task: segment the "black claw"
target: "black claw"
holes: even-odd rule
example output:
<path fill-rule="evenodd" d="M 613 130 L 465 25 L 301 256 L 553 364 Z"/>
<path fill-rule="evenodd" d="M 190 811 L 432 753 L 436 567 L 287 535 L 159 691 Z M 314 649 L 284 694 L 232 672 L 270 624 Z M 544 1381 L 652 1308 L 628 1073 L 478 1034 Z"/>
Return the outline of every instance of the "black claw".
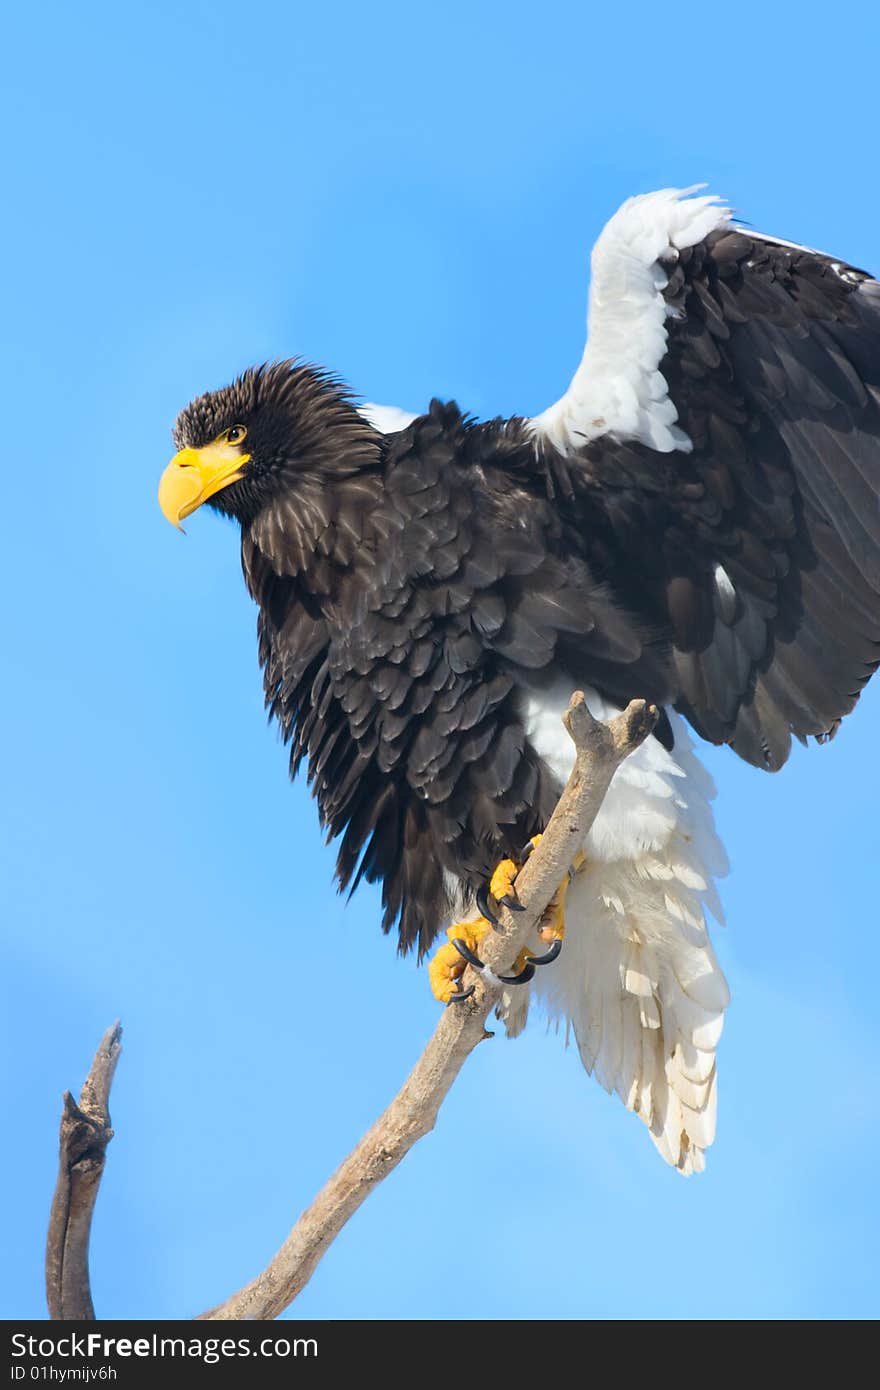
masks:
<path fill-rule="evenodd" d="M 534 851 L 535 847 L 531 838 L 530 838 L 519 852 L 518 859 L 520 866 L 524 865 Z"/>
<path fill-rule="evenodd" d="M 557 959 L 561 951 L 563 942 L 561 938 L 555 938 L 547 952 L 539 956 L 530 956 L 526 959 L 534 966 L 542 966 L 550 964 Z"/>
<path fill-rule="evenodd" d="M 528 961 L 518 975 L 499 975 L 498 977 L 503 983 L 511 985 L 519 985 L 528 983 L 534 977 L 535 971 L 535 965 Z"/>
<path fill-rule="evenodd" d="M 461 938 L 455 938 L 451 942 L 460 955 L 471 965 L 476 969 L 482 971 L 485 967 L 482 961 L 469 947 Z"/>
<path fill-rule="evenodd" d="M 477 890 L 475 897 L 477 906 L 482 915 L 492 926 L 496 927 L 500 926 L 499 919 L 490 905 L 489 900 L 489 892 L 488 885 L 484 884 Z"/>
<path fill-rule="evenodd" d="M 495 900 L 491 898 L 488 885 L 482 884 L 475 896 L 477 905 L 483 917 L 494 927 L 499 927 L 500 923 L 492 904 Z M 521 912 L 527 910 L 513 895 L 507 894 L 499 900 L 499 904 L 504 906 L 513 912 Z"/>
<path fill-rule="evenodd" d="M 465 1001 L 473 995 L 475 991 L 475 986 L 471 985 L 468 989 L 451 994 L 448 1001 L 449 1004 L 457 1004 Z"/>
<path fill-rule="evenodd" d="M 556 938 L 546 952 L 539 956 L 528 956 L 524 967 L 518 975 L 499 975 L 498 978 L 504 983 L 510 985 L 519 985 L 528 983 L 534 976 L 536 967 L 548 965 L 557 959 L 562 949 L 562 938 Z"/>

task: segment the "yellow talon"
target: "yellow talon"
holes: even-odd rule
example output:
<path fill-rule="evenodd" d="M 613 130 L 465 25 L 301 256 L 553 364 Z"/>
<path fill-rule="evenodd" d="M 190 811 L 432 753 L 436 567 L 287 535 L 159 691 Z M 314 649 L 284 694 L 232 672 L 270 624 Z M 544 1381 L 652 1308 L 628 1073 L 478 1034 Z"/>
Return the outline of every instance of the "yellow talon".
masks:
<path fill-rule="evenodd" d="M 565 905 L 570 879 L 566 876 L 544 913 L 539 931 L 539 935 L 543 941 L 550 943 L 555 940 L 563 940 L 565 935 Z M 575 873 L 580 872 L 586 861 L 584 853 L 578 853 L 573 863 L 572 867 Z"/>
<path fill-rule="evenodd" d="M 489 885 L 489 892 L 496 902 L 500 902 L 504 898 L 509 895 L 516 899 L 515 880 L 523 865 L 509 858 L 499 861 L 491 877 Z M 540 833 L 531 838 L 529 842 L 531 849 L 536 848 L 542 837 Z"/>
<path fill-rule="evenodd" d="M 529 957 L 532 953 L 531 948 L 525 947 L 520 952 L 516 958 L 510 973 L 514 975 L 520 974 L 525 968 Z"/>
<path fill-rule="evenodd" d="M 448 1003 L 452 993 L 456 990 L 465 965 L 464 960 L 450 943 L 440 946 L 428 964 L 428 975 L 434 997 L 440 1002 Z"/>
<path fill-rule="evenodd" d="M 467 964 L 451 941 L 459 937 L 476 955 L 480 944 L 492 929 L 490 922 L 482 916 L 472 921 L 454 924 L 447 929 L 448 944 L 441 945 L 429 962 L 428 971 L 432 992 L 438 1001 L 448 1003 L 452 995 L 457 992 Z M 565 902 L 570 878 L 566 876 L 544 913 L 537 935 L 547 943 L 563 939 L 565 934 Z M 489 891 L 497 901 L 509 894 L 515 895 L 514 883 L 521 866 L 511 859 L 505 859 L 498 864 L 490 880 Z M 522 973 L 533 948 L 525 947 L 520 952 L 512 968 L 512 974 Z M 579 854 L 573 864 L 576 871 L 584 865 L 584 854 Z M 536 848 L 542 838 L 539 833 L 531 839 L 532 848 Z"/>
<path fill-rule="evenodd" d="M 454 938 L 460 938 L 475 954 L 480 943 L 491 930 L 491 924 L 481 917 L 473 921 L 454 924 L 447 929 L 448 944 L 441 945 L 428 964 L 428 974 L 433 994 L 440 1002 L 448 1003 L 451 995 L 458 990 L 458 986 L 467 964 L 452 942 Z"/>
<path fill-rule="evenodd" d="M 565 919 L 564 910 L 568 884 L 567 878 L 557 891 L 544 913 L 538 933 L 542 940 L 549 943 L 557 939 L 562 940 L 565 935 Z"/>
<path fill-rule="evenodd" d="M 519 866 L 511 859 L 503 859 L 496 867 L 490 880 L 489 890 L 492 897 L 498 902 L 508 894 L 514 895 L 514 881 L 519 871 Z"/>

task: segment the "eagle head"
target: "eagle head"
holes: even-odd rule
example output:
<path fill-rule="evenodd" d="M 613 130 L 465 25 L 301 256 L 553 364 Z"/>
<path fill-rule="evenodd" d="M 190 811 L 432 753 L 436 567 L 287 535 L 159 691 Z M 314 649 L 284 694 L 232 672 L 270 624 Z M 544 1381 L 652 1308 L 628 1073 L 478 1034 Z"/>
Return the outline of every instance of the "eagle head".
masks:
<path fill-rule="evenodd" d="M 332 486 L 333 482 L 377 463 L 381 437 L 356 410 L 346 386 L 322 369 L 293 359 L 250 368 L 226 387 L 196 397 L 179 413 L 172 434 L 178 451 L 163 473 L 159 487 L 159 502 L 165 517 L 176 526 L 205 502 L 249 526 L 266 507 L 304 487 Z"/>

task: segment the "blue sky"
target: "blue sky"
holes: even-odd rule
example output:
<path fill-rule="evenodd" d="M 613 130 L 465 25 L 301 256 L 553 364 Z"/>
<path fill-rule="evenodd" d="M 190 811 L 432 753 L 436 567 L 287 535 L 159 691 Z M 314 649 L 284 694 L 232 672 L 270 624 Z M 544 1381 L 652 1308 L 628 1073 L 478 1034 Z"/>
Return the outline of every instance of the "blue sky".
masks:
<path fill-rule="evenodd" d="M 112 1107 L 116 1129 L 93 1237 L 94 1298 L 102 1316 L 187 1316 L 217 1301 L 260 1269 L 312 1194 L 395 1091 L 436 1021 L 425 975 L 380 936 L 376 891 L 339 901 L 306 786 L 287 784 L 285 756 L 263 716 L 252 607 L 242 587 L 235 530 L 207 512 L 192 519 L 185 542 L 161 517 L 154 496 L 178 408 L 252 362 L 297 353 L 329 364 L 367 398 L 418 409 L 435 393 L 482 415 L 539 410 L 558 395 L 580 353 L 589 249 L 602 223 L 629 193 L 705 180 L 757 226 L 880 270 L 880 191 L 873 175 L 878 18 L 866 5 L 847 7 L 845 57 L 795 5 L 777 5 L 761 30 L 720 10 L 685 19 L 639 3 L 597 11 L 579 3 L 402 5 L 152 4 L 18 7 L 5 17 L 3 291 L 3 760 L 0 841 L 3 949 L 0 1078 L 7 1117 L 0 1316 L 42 1316 L 42 1240 L 54 1177 L 60 1092 L 79 1086 L 101 1032 L 119 1015 L 126 1031 Z M 835 1318 L 876 1316 L 877 1150 L 876 738 L 880 688 L 870 691 L 831 747 L 796 753 L 781 777 L 768 778 L 711 749 L 719 820 L 733 863 L 719 948 L 735 995 L 721 1049 L 720 1128 L 706 1176 L 684 1182 L 661 1163 L 641 1127 L 539 1025 L 514 1045 L 497 1038 L 474 1055 L 430 1136 L 349 1224 L 294 1308 L 296 1316 L 385 1318 Z"/>

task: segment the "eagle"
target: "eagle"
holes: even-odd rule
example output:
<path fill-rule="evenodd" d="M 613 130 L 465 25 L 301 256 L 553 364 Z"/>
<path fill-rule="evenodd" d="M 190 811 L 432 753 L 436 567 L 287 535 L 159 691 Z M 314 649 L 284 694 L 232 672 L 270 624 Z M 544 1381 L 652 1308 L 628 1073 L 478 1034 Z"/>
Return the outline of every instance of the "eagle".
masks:
<path fill-rule="evenodd" d="M 204 503 L 239 523 L 244 581 L 258 608 L 258 641 L 267 708 L 288 744 L 291 776 L 304 764 L 328 839 L 337 839 L 339 889 L 380 883 L 384 929 L 423 958 L 445 926 L 448 937 L 428 967 L 436 997 L 451 1004 L 468 996 L 457 984 L 503 901 L 516 908 L 515 870 L 549 819 L 574 760 L 561 717 L 575 688 L 600 720 L 642 697 L 660 710 L 654 733 L 621 766 L 529 953 L 505 978 L 499 1010 L 512 1036 L 536 1001 L 575 1038 L 585 1068 L 644 1122 L 662 1158 L 685 1175 L 702 1169 L 716 1129 L 716 1053 L 730 992 L 708 936 L 707 913 L 721 920 L 716 883 L 728 866 L 712 820 L 713 784 L 695 753 L 694 734 L 769 772 L 783 767 L 795 739 L 829 741 L 880 661 L 880 284 L 867 273 L 827 254 L 751 230 L 701 186 L 630 197 L 606 225 L 592 251 L 586 350 L 565 393 L 538 416 L 479 420 L 436 398 L 422 414 L 362 404 L 336 376 L 300 358 L 260 365 L 184 407 L 174 426 L 175 456 L 160 479 L 159 505 L 175 526 Z"/>

